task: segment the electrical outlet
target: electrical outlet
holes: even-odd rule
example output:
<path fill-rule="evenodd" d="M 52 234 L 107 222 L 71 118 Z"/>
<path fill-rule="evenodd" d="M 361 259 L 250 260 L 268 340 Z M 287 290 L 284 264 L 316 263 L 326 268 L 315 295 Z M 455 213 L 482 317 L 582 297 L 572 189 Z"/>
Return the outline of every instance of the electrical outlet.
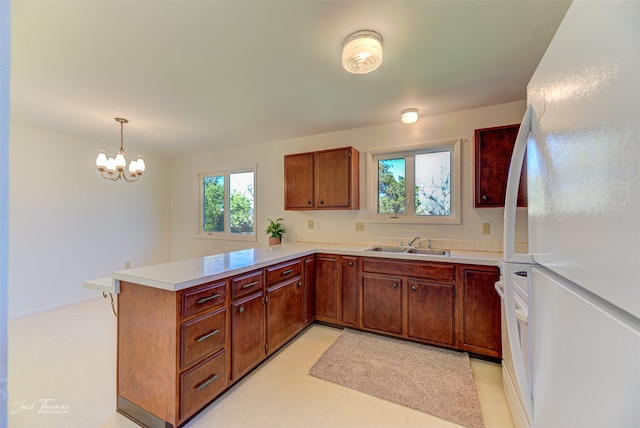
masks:
<path fill-rule="evenodd" d="M 314 224 L 314 220 L 308 220 L 307 224 L 307 228 L 310 230 L 313 230 L 315 226 Z"/>
<path fill-rule="evenodd" d="M 125 269 L 130 269 L 131 267 L 131 263 L 130 261 L 126 261 L 125 264 Z"/>
<path fill-rule="evenodd" d="M 490 234 L 490 223 L 483 223 L 482 226 L 482 234 Z"/>
<path fill-rule="evenodd" d="M 358 231 L 364 231 L 364 222 L 356 222 L 355 225 L 355 230 Z"/>

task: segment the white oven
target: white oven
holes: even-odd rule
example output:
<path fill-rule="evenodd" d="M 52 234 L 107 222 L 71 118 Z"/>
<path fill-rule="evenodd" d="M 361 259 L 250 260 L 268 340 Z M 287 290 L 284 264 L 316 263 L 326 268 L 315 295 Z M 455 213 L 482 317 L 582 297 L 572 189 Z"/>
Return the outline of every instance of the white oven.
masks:
<path fill-rule="evenodd" d="M 496 291 L 500 295 L 502 303 L 502 358 L 503 384 L 506 396 L 516 428 L 530 427 L 530 419 L 516 382 L 514 356 L 511 349 L 505 316 L 504 275 L 505 274 L 501 266 L 501 280 L 495 284 Z M 523 359 L 527 381 L 530 385 L 530 354 L 528 316 L 528 271 L 529 265 L 523 264 L 522 269 L 511 272 L 506 272 L 510 277 L 513 285 L 515 308 L 517 320 L 517 332 L 518 342 L 513 348 L 520 353 L 519 357 Z"/>

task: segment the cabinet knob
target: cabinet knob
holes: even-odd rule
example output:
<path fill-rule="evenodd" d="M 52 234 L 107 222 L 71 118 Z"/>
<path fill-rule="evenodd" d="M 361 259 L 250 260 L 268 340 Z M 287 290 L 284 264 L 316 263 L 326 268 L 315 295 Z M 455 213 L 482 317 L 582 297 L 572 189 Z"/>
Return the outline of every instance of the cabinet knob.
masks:
<path fill-rule="evenodd" d="M 393 282 L 395 283 L 392 284 L 394 288 L 397 288 L 398 287 L 398 283 Z"/>
<path fill-rule="evenodd" d="M 487 195 L 483 195 L 482 198 L 485 202 L 486 201 L 488 200 L 488 196 Z"/>
<path fill-rule="evenodd" d="M 242 305 L 238 310 L 239 313 L 243 313 L 245 310 L 245 309 Z"/>
<path fill-rule="evenodd" d="M 349 266 L 353 266 L 353 262 L 351 261 L 349 261 L 348 264 Z"/>
<path fill-rule="evenodd" d="M 412 285 L 411 288 L 412 290 L 416 291 L 417 290 L 417 286 L 416 285 Z"/>
<path fill-rule="evenodd" d="M 306 203 L 309 205 L 311 205 L 311 201 L 310 200 Z"/>
<path fill-rule="evenodd" d="M 324 201 L 321 200 L 320 203 L 322 206 L 324 203 Z"/>
<path fill-rule="evenodd" d="M 300 281 L 298 281 L 297 286 L 300 287 L 302 286 L 302 282 Z"/>

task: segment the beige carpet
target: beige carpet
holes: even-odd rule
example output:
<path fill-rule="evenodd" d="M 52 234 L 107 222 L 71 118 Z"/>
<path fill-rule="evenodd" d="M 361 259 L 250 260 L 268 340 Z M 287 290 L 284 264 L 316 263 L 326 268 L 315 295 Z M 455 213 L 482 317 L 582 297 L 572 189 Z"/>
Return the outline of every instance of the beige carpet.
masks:
<path fill-rule="evenodd" d="M 480 406 L 469 360 L 468 354 L 358 331 L 345 329 L 334 343 L 328 348 L 311 368 L 309 373 L 314 376 L 384 399 L 409 407 L 470 428 L 480 428 L 484 426 Z"/>

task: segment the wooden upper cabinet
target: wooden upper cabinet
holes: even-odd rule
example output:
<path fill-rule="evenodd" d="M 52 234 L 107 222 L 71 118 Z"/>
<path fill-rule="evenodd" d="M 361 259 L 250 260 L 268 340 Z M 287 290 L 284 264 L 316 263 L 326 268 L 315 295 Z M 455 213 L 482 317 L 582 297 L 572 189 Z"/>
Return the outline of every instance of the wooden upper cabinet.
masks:
<path fill-rule="evenodd" d="M 336 210 L 352 210 L 359 209 L 359 152 L 352 147 L 342 148 L 305 153 L 285 155 L 284 160 L 284 174 L 285 210 L 331 209 Z"/>
<path fill-rule="evenodd" d="M 475 129 L 475 207 L 504 207 L 508 174 L 513 149 L 519 128 L 518 124 L 512 125 L 481 129 Z M 517 206 L 522 207 L 527 207 L 527 173 L 525 156 L 520 182 Z"/>

